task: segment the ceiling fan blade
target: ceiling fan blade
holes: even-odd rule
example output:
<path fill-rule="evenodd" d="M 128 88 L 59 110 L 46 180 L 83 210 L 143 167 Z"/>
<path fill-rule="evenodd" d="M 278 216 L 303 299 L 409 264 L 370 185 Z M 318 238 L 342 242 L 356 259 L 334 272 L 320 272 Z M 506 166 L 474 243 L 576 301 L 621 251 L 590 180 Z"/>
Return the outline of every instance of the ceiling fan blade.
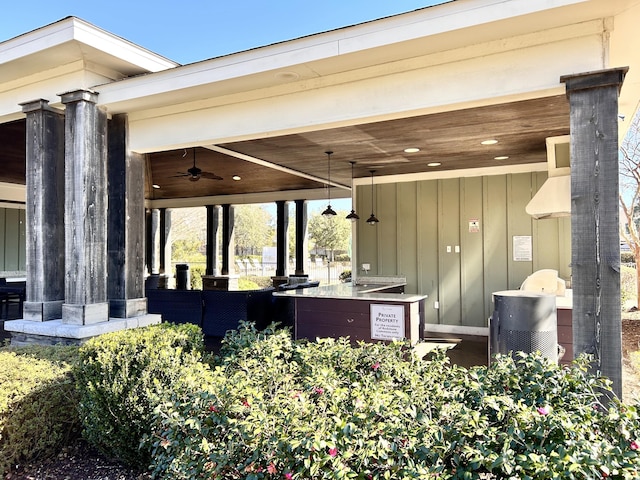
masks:
<path fill-rule="evenodd" d="M 213 173 L 209 172 L 201 172 L 201 176 L 204 178 L 210 179 L 213 180 L 223 180 L 223 177 L 221 177 Z"/>
<path fill-rule="evenodd" d="M 177 175 L 173 175 L 172 178 L 183 177 L 187 177 L 191 175 L 192 174 L 181 172 L 176 172 L 178 173 Z"/>

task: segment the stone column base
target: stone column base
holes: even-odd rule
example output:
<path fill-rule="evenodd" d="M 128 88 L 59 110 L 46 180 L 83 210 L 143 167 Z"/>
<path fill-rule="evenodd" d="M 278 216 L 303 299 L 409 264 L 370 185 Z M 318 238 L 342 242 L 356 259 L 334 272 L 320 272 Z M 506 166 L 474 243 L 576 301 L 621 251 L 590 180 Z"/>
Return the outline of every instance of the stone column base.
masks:
<path fill-rule="evenodd" d="M 58 300 L 56 301 L 49 301 L 37 302 L 25 301 L 23 304 L 23 319 L 33 321 L 46 321 L 60 319 L 62 315 L 62 306 L 64 302 L 63 300 Z"/>
<path fill-rule="evenodd" d="M 110 309 L 110 316 L 114 318 L 127 318 L 136 317 L 147 314 L 147 297 L 142 298 L 128 299 L 112 299 L 109 301 Z"/>
<path fill-rule="evenodd" d="M 65 323 L 61 319 L 44 322 L 36 322 L 24 320 L 5 321 L 5 330 L 11 333 L 11 345 L 25 345 L 29 344 L 52 345 L 58 344 L 73 345 L 79 345 L 91 338 L 102 334 L 122 330 L 143 327 L 161 323 L 161 315 L 153 314 L 149 314 L 127 319 L 114 319 L 89 325 L 77 325 Z"/>
<path fill-rule="evenodd" d="M 101 302 L 103 303 L 85 304 L 62 304 L 62 322 L 66 324 L 79 325 L 89 325 L 107 321 L 109 320 L 109 302 Z"/>

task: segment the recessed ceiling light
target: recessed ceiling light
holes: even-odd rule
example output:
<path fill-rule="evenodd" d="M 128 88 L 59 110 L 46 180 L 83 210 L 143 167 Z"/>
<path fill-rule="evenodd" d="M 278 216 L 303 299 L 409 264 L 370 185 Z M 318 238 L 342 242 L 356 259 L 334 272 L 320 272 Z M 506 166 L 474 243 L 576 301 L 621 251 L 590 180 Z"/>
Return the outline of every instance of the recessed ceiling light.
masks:
<path fill-rule="evenodd" d="M 416 153 L 420 151 L 420 149 L 416 147 L 412 147 L 408 148 L 405 148 L 404 151 L 406 153 Z"/>
<path fill-rule="evenodd" d="M 155 189 L 160 189 L 160 186 L 156 184 L 154 184 L 151 186 Z"/>
<path fill-rule="evenodd" d="M 494 139 L 488 139 L 481 142 L 482 145 L 494 145 L 498 143 L 498 141 Z"/>
<path fill-rule="evenodd" d="M 493 158 L 495 159 L 493 160 L 505 160 L 509 158 L 509 156 L 497 156 Z"/>
<path fill-rule="evenodd" d="M 235 175 L 231 178 L 235 181 L 237 181 L 241 180 L 241 177 L 239 175 Z"/>
<path fill-rule="evenodd" d="M 441 165 L 441 163 L 439 162 L 430 162 L 432 163 L 428 163 L 427 166 L 432 167 L 436 167 Z"/>

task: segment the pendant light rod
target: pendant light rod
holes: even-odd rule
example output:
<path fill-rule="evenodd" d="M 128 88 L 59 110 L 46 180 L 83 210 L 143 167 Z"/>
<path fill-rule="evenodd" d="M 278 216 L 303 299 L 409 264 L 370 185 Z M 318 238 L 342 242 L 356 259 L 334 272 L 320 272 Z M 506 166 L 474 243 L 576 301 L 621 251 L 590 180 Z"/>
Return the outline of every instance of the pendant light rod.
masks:
<path fill-rule="evenodd" d="M 331 207 L 331 190 L 330 192 L 331 184 L 330 170 L 331 160 L 331 156 L 334 152 L 330 150 L 324 151 L 327 156 L 328 170 L 328 182 L 327 186 L 328 200 L 328 205 L 326 209 L 322 213 L 322 215 L 329 216 L 329 215 L 334 216 L 337 214 Z"/>
<path fill-rule="evenodd" d="M 371 210 L 372 208 L 371 215 L 367 221 L 368 224 L 373 225 L 377 224 L 379 221 L 377 218 L 374 214 L 374 181 L 373 177 L 376 170 L 370 170 L 371 176 Z"/>
<path fill-rule="evenodd" d="M 355 211 L 353 207 L 353 197 L 354 193 L 353 186 L 353 181 L 354 175 L 353 173 L 354 169 L 355 161 L 350 161 L 351 167 L 351 179 L 352 201 L 352 207 L 351 211 L 346 217 L 346 219 L 350 220 L 353 222 L 357 221 L 360 218 Z"/>

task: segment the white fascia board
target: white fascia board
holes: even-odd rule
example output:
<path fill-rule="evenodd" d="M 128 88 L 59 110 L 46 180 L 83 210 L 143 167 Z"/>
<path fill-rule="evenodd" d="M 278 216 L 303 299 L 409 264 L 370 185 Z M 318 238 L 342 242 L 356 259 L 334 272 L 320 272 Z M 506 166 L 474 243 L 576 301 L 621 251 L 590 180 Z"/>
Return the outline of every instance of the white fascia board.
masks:
<path fill-rule="evenodd" d="M 141 153 L 182 147 L 195 144 L 205 145 L 276 136 L 398 118 L 410 115 L 420 115 L 560 94 L 564 94 L 565 89 L 558 79 L 568 73 L 602 69 L 602 36 L 594 34 L 586 37 L 548 44 L 426 68 L 399 72 L 352 82 L 338 84 L 323 88 L 310 88 L 271 98 L 243 99 L 238 97 L 237 102 L 208 108 L 204 104 L 188 110 L 146 118 L 129 115 L 131 148 Z"/>
<path fill-rule="evenodd" d="M 173 68 L 179 65 L 179 64 L 110 33 L 96 27 L 79 19 L 74 18 L 74 39 L 82 43 L 109 54 L 121 60 L 137 66 L 149 72 L 157 72 Z"/>
<path fill-rule="evenodd" d="M 484 24 L 492 23 L 545 11 L 556 8 L 587 2 L 589 0 L 548 0 L 543 2 L 527 0 L 487 0 L 465 1 L 458 0 L 426 9 L 422 12 L 424 17 L 397 16 L 385 19 L 386 23 L 380 23 L 381 27 L 374 31 L 366 32 L 343 39 L 340 43 L 340 52 L 343 54 L 387 45 L 391 42 L 398 43 L 454 31 L 459 31 Z"/>
<path fill-rule="evenodd" d="M 321 76 L 317 73 L 321 68 L 316 64 L 307 64 L 295 67 L 295 71 L 301 75 L 299 81 L 262 87 L 250 77 L 236 78 L 231 81 L 212 83 L 205 87 L 199 87 L 200 96 L 197 100 L 181 99 L 178 94 L 170 96 L 172 104 L 156 106 L 149 105 L 151 98 L 137 98 L 125 102 L 128 108 L 124 108 L 122 104 L 108 103 L 109 97 L 101 96 L 110 111 L 127 111 L 131 120 L 176 114 L 185 111 L 216 107 L 222 105 L 283 96 L 293 92 L 322 89 L 340 84 L 344 84 L 416 70 L 464 61 L 474 58 L 483 58 L 508 51 L 517 51 L 542 45 L 557 43 L 570 39 L 591 37 L 600 42 L 603 32 L 603 21 L 597 20 L 552 29 L 484 43 L 457 49 L 437 52 L 363 68 L 353 69 L 343 73 Z M 157 74 L 138 79 L 140 83 L 146 80 L 153 81 Z M 148 87 L 140 85 L 143 94 L 150 91 Z M 192 87 L 189 96 L 194 96 L 198 87 Z M 119 86 L 114 84 L 104 88 L 108 91 Z M 140 108 L 146 103 L 146 108 Z"/>
<path fill-rule="evenodd" d="M 21 35 L 12 39 L 0 43 L 0 65 L 22 58 L 73 40 L 73 19 L 69 18 L 27 33 Z"/>
<path fill-rule="evenodd" d="M 136 66 L 142 71 L 155 72 L 175 67 L 178 64 L 152 52 L 96 27 L 75 17 L 71 17 L 0 43 L 0 65 L 36 54 L 46 50 L 53 49 L 66 43 L 74 41 L 79 43 L 78 59 L 82 58 L 81 45 L 86 45 L 113 57 L 119 61 L 126 62 Z"/>
<path fill-rule="evenodd" d="M 585 2 L 587 0 L 550 0 L 543 2 L 532 2 L 528 0 L 488 0 L 466 1 L 456 1 L 370 22 L 297 39 L 180 67 L 169 72 L 130 79 L 95 87 L 101 95 L 101 103 L 119 111 L 126 107 L 117 105 L 139 98 L 184 91 L 207 84 L 214 88 L 214 83 L 305 65 L 342 56 L 401 44 L 414 40 L 424 40 L 446 32 L 460 32 L 460 37 L 465 29 L 485 23 L 500 21 L 554 8 Z M 468 35 L 467 44 L 472 45 L 483 40 Z M 526 30 L 535 31 L 535 27 L 528 25 L 524 19 L 520 19 Z M 374 64 L 381 61 L 374 55 L 368 60 Z M 318 76 L 324 73 L 320 70 L 310 76 Z M 452 48 L 443 45 L 438 47 L 444 50 Z M 494 37 L 499 39 L 499 33 L 493 33 Z"/>
<path fill-rule="evenodd" d="M 292 66 L 315 61 L 337 55 L 338 47 L 336 43 L 325 43 L 302 49 L 288 48 L 267 56 L 257 54 L 256 50 L 218 59 L 180 67 L 167 71 L 123 80 L 93 87 L 100 95 L 100 103 L 106 105 L 112 110 L 119 110 L 118 104 L 144 97 L 148 98 L 158 95 L 174 94 L 178 92 L 203 86 L 210 86 L 215 89 L 215 83 L 233 79 L 242 79 L 261 73 L 287 69 Z M 311 76 L 318 76 L 312 72 L 308 71 Z"/>

